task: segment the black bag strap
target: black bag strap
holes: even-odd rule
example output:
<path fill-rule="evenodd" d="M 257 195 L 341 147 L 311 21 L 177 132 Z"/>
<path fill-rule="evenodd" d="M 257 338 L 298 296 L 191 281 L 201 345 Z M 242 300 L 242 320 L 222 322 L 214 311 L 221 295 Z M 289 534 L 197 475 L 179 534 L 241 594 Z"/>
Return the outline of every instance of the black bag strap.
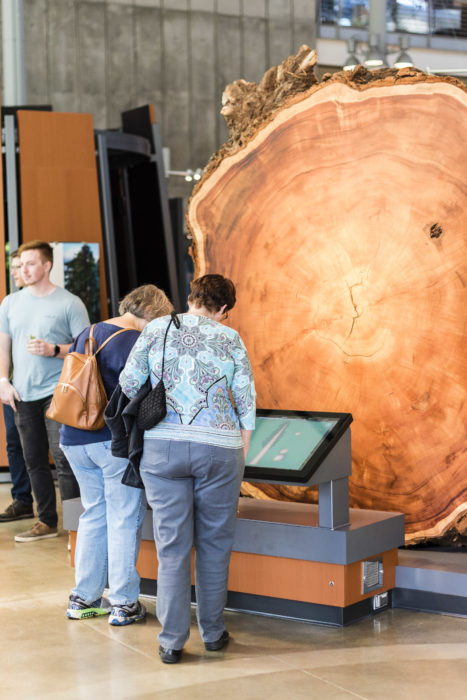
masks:
<path fill-rule="evenodd" d="M 180 322 L 175 312 L 171 312 L 171 318 L 165 332 L 163 347 L 162 361 L 161 372 L 161 381 L 163 381 L 164 368 L 165 356 L 165 351 L 166 343 L 168 332 L 172 323 L 173 323 L 178 330 L 180 327 Z"/>

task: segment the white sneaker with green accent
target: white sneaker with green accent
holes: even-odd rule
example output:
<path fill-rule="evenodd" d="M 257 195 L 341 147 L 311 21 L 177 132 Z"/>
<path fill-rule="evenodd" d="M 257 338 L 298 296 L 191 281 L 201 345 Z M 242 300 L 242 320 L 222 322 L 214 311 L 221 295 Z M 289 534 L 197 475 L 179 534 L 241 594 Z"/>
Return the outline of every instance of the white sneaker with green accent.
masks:
<path fill-rule="evenodd" d="M 86 619 L 109 614 L 111 610 L 110 603 L 103 597 L 89 604 L 82 600 L 79 596 L 74 594 L 70 595 L 68 608 L 66 614 L 69 619 Z"/>

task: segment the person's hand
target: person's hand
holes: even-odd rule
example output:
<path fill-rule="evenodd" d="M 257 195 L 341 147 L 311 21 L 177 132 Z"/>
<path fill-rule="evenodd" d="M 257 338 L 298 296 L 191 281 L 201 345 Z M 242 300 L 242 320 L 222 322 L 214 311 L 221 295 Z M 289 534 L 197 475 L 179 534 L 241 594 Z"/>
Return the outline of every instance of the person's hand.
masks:
<path fill-rule="evenodd" d="M 12 384 L 5 378 L 0 380 L 0 398 L 1 402 L 5 404 L 10 405 L 12 409 L 16 412 L 15 400 L 20 401 L 20 397 L 18 393 Z"/>
<path fill-rule="evenodd" d="M 52 357 L 54 354 L 55 345 L 37 338 L 30 338 L 27 344 L 27 349 L 31 354 L 41 356 L 48 357 Z"/>

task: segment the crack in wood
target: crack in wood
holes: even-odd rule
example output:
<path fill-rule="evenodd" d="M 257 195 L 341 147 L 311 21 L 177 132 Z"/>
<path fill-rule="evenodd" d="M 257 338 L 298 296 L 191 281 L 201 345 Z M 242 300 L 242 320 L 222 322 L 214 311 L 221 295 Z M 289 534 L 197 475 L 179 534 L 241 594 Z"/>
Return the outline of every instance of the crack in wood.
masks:
<path fill-rule="evenodd" d="M 333 344 L 347 357 L 353 358 L 361 357 L 365 358 L 369 358 L 373 357 L 380 352 L 384 348 L 384 344 L 377 348 L 374 352 L 369 354 L 357 353 L 350 353 L 344 350 L 342 346 L 336 341 L 328 337 L 321 335 L 317 333 L 317 337 L 325 341 L 331 342 Z"/>
<path fill-rule="evenodd" d="M 456 270 L 456 274 L 460 281 L 463 287 L 466 287 L 466 283 L 461 274 L 457 271 Z"/>
<path fill-rule="evenodd" d="M 356 314 L 353 318 L 351 327 L 347 337 L 349 337 L 352 333 L 357 319 L 361 317 L 362 314 L 358 311 L 357 305 L 354 299 L 353 294 L 353 288 L 357 286 L 363 286 L 363 280 L 359 282 L 352 285 L 349 285 L 347 281 L 346 282 L 350 296 L 352 305 Z"/>

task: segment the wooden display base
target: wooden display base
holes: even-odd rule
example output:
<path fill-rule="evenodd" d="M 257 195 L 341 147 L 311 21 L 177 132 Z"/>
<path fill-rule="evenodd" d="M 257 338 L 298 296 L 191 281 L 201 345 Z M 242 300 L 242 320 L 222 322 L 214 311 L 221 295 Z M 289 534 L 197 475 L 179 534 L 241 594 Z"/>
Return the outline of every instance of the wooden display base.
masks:
<path fill-rule="evenodd" d="M 233 551 L 230 564 L 228 588 L 229 592 L 280 599 L 341 607 L 348 606 L 394 588 L 395 584 L 395 569 L 398 559 L 398 551 L 396 549 L 377 555 L 373 558 L 383 557 L 384 571 L 383 586 L 375 591 L 362 595 L 362 562 L 356 562 L 349 565 L 344 565 L 289 559 Z M 138 572 L 143 579 L 157 580 L 157 559 L 155 542 L 142 540 L 137 565 Z"/>
<path fill-rule="evenodd" d="M 231 609 L 250 613 L 291 618 L 332 625 L 343 625 L 373 613 L 373 598 L 394 588 L 399 546 L 403 543 L 403 519 L 402 515 L 354 510 L 350 511 L 351 526 L 337 530 L 317 527 L 317 507 L 309 504 L 291 504 L 241 499 L 229 575 L 227 606 Z M 151 511 L 147 512 L 143 527 L 143 537 L 136 566 L 142 579 L 142 593 L 156 596 L 158 568 L 156 548 L 152 536 Z M 381 587 L 363 594 L 363 561 L 383 559 L 383 580 Z M 76 533 L 72 531 L 70 535 L 72 560 L 76 539 Z M 74 515 L 68 516 L 77 526 L 78 501 Z M 383 607 L 391 603 L 389 595 Z"/>

